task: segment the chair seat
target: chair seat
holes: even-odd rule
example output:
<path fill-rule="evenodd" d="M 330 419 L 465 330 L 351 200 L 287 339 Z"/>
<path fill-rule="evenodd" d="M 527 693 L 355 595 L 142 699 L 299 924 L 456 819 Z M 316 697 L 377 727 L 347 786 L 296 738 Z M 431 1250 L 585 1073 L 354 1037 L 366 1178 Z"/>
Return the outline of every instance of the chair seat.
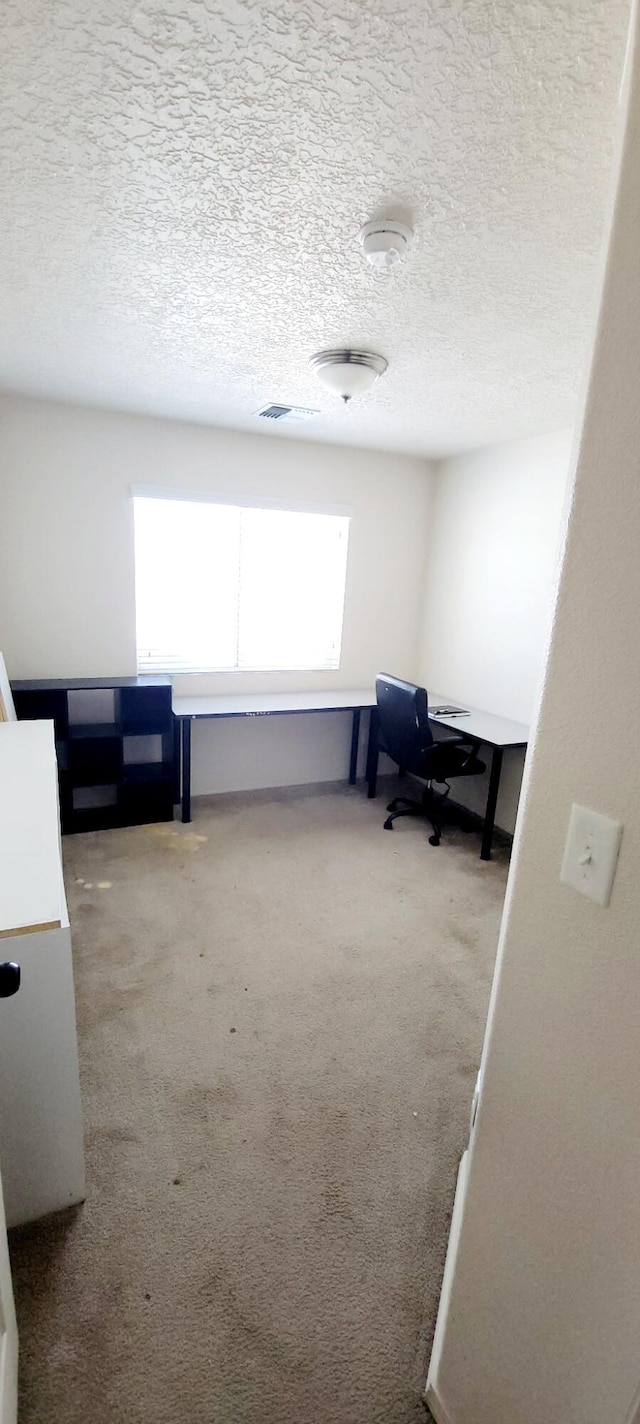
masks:
<path fill-rule="evenodd" d="M 486 764 L 475 755 L 470 755 L 469 745 L 449 744 L 440 744 L 436 742 L 429 747 L 424 749 L 423 753 L 403 769 L 423 780 L 434 780 L 440 782 L 453 777 L 478 775 L 486 770 Z M 382 742 L 380 750 L 386 750 Z"/>
<path fill-rule="evenodd" d="M 438 747 L 437 742 L 425 759 L 425 767 L 431 767 L 424 772 L 428 779 L 439 780 L 462 776 L 476 775 L 486 770 L 486 765 L 474 754 L 470 755 L 468 746 L 454 746 Z"/>

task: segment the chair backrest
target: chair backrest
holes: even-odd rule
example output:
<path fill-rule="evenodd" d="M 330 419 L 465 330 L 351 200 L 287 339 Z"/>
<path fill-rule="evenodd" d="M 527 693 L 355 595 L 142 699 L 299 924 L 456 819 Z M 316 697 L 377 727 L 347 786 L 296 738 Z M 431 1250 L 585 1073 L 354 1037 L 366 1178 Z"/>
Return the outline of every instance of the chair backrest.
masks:
<path fill-rule="evenodd" d="M 424 750 L 434 743 L 428 716 L 428 697 L 425 689 L 385 674 L 379 674 L 376 679 L 376 693 L 381 743 L 392 759 L 399 765 L 409 770 L 418 763 Z"/>

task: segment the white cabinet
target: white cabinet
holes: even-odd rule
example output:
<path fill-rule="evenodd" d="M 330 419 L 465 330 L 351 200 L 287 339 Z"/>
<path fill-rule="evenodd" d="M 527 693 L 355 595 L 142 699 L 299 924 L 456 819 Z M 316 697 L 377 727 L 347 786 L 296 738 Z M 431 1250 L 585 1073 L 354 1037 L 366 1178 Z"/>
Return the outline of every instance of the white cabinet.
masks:
<path fill-rule="evenodd" d="M 62 875 L 56 763 L 52 722 L 41 721 L 0 723 L 0 963 L 13 960 L 21 966 L 20 990 L 9 998 L 0 998 L 0 1161 L 8 1226 L 25 1222 L 85 1199 L 84 1159 L 70 930 Z"/>

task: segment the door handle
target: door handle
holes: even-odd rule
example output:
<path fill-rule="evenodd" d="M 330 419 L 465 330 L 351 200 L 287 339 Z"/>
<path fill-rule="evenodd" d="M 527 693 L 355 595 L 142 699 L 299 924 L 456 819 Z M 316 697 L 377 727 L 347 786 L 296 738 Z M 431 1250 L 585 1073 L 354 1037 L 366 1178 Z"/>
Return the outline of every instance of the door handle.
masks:
<path fill-rule="evenodd" d="M 0 964 L 0 998 L 7 998 L 13 996 L 20 989 L 21 974 L 20 965 L 14 962 L 9 961 Z"/>

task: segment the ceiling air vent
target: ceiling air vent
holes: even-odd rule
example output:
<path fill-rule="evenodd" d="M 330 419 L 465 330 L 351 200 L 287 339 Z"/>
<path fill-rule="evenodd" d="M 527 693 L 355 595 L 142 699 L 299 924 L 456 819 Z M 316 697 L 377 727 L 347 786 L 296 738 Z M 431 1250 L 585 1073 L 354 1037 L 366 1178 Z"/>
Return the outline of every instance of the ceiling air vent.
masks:
<path fill-rule="evenodd" d="M 320 413 L 314 409 L 277 404 L 270 404 L 255 412 L 258 418 L 290 422 L 307 420 L 316 416 Z"/>

